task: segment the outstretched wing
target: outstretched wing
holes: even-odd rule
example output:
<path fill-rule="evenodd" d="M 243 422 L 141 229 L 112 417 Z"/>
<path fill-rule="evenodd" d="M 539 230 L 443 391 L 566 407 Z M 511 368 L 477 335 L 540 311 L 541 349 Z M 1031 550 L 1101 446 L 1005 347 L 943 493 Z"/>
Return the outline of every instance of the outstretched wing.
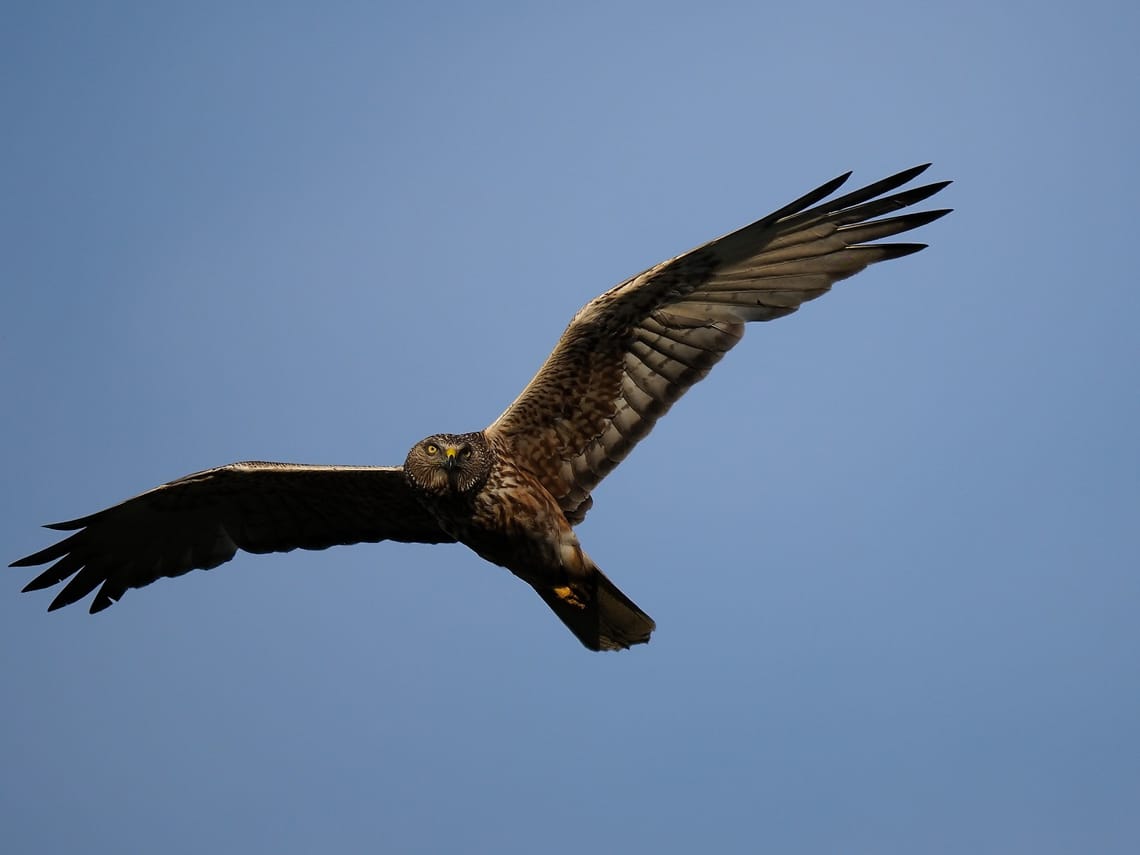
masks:
<path fill-rule="evenodd" d="M 129 588 L 139 588 L 163 577 L 175 577 L 195 569 L 211 569 L 231 559 L 239 549 L 254 553 L 280 552 L 386 540 L 429 543 L 454 542 L 416 500 L 405 481 L 401 467 L 346 467 L 249 462 L 237 463 L 186 476 L 84 518 L 46 526 L 51 529 L 76 532 L 56 544 L 10 564 L 17 568 L 56 562 L 26 586 L 25 591 L 44 589 L 73 577 L 51 603 L 49 611 L 76 602 L 102 585 L 89 610 L 94 614 L 112 605 Z"/>
<path fill-rule="evenodd" d="M 926 199 L 951 182 L 942 182 L 893 193 L 926 169 L 928 164 L 904 171 L 846 195 L 818 204 L 842 185 L 851 173 L 838 177 L 761 220 L 639 274 L 593 300 L 577 313 L 550 356 L 522 393 L 486 431 L 496 445 L 509 447 L 517 464 L 531 470 L 553 494 L 572 523 L 580 522 L 590 505 L 590 492 L 652 428 L 656 421 L 742 337 L 745 323 L 781 318 L 872 263 L 911 254 L 925 244 L 874 242 L 924 225 L 950 212 L 938 210 L 874 219 Z"/>

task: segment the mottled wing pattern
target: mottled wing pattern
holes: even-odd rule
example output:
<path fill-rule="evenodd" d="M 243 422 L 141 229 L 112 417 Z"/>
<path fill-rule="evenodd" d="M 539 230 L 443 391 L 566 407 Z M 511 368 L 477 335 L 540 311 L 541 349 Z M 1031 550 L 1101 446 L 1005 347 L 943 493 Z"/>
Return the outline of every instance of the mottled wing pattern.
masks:
<path fill-rule="evenodd" d="M 139 588 L 163 577 L 175 577 L 195 569 L 211 569 L 231 559 L 239 549 L 254 553 L 281 552 L 297 549 L 322 549 L 335 545 L 388 540 L 429 543 L 452 542 L 412 495 L 400 467 L 347 467 L 248 462 L 233 464 L 189 475 L 89 516 L 47 527 L 74 533 L 54 545 L 11 564 L 16 567 L 55 563 L 25 587 L 25 591 L 47 588 L 73 576 L 49 607 L 53 610 L 75 602 L 101 586 L 89 610 L 94 613 L 111 606 L 129 588 Z"/>
<path fill-rule="evenodd" d="M 903 256 L 925 248 L 923 244 L 874 242 L 921 226 L 949 212 L 940 210 L 875 219 L 928 198 L 950 182 L 942 182 L 893 193 L 926 169 L 929 164 L 905 171 L 838 198 L 820 203 L 847 180 L 849 173 L 827 183 L 763 219 L 641 273 L 593 300 L 579 311 L 534 379 L 487 431 L 490 437 L 511 447 L 515 461 L 533 471 L 556 498 L 572 523 L 580 522 L 590 505 L 590 493 L 684 392 L 703 377 L 742 336 L 745 323 L 780 318 L 829 290 L 831 285 L 879 261 Z"/>

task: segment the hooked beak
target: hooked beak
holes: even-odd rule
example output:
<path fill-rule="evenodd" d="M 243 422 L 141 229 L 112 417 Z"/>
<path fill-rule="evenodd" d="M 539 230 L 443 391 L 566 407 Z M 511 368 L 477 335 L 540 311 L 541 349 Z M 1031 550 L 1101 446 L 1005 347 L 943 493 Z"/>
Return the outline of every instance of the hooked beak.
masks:
<path fill-rule="evenodd" d="M 444 450 L 445 458 L 443 462 L 444 467 L 449 471 L 453 470 L 458 460 L 458 449 L 453 446 L 447 446 Z"/>

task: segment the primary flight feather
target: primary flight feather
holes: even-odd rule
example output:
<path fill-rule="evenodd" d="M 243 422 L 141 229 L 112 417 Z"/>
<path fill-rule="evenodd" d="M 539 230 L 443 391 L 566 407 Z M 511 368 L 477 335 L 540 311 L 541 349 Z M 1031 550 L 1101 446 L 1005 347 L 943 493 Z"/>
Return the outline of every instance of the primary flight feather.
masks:
<path fill-rule="evenodd" d="M 52 563 L 23 590 L 39 590 L 67 581 L 48 610 L 75 603 L 98 588 L 89 611 L 101 612 L 131 588 L 227 562 L 239 549 L 260 554 L 386 540 L 426 543 L 460 542 L 527 582 L 588 649 L 622 649 L 648 640 L 656 624 L 603 574 L 582 548 L 573 529 L 591 507 L 591 491 L 652 428 L 656 421 L 742 337 L 746 322 L 780 318 L 872 263 L 914 253 L 926 245 L 877 241 L 914 229 L 950 212 L 937 210 L 886 216 L 933 196 L 949 181 L 898 191 L 930 165 L 913 168 L 825 202 L 851 175 L 842 175 L 752 224 L 649 269 L 597 297 L 576 314 L 543 366 L 514 402 L 487 429 L 467 434 L 436 434 L 412 446 L 402 467 L 325 466 L 256 462 L 237 463 L 186 476 L 89 516 L 47 527 L 72 533 L 57 543 L 11 564 L 17 568 Z"/>

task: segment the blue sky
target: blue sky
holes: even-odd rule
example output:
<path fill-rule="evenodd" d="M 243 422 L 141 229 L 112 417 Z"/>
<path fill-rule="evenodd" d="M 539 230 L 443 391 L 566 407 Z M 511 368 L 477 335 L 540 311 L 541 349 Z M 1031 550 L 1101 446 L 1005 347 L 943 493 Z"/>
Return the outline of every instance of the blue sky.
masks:
<path fill-rule="evenodd" d="M 871 269 L 792 317 L 757 327 L 599 489 L 581 535 L 589 554 L 659 623 L 652 644 L 620 655 L 588 654 L 524 585 L 461 548 L 386 544 L 238 560 L 135 592 L 96 618 L 80 606 L 45 615 L 50 594 L 19 594 L 30 573 L 7 569 L 0 597 L 0 817 L 11 852 L 554 852 L 1132 853 L 1140 843 L 1140 450 L 1140 296 L 1134 266 L 1139 15 L 1133 4 L 823 3 L 809 4 L 580 4 L 560 10 L 511 4 L 23 4 L 9 9 L 0 39 L 4 172 L 0 371 L 6 398 L 0 539 L 7 562 L 52 542 L 38 524 L 80 516 L 188 472 L 246 458 L 328 463 L 397 463 L 422 435 L 481 428 L 512 400 L 580 305 L 630 274 L 756 218 L 849 168 L 860 183 L 932 159 L 931 179 L 956 180 L 937 200 L 957 212 L 921 231 L 927 252 Z"/>

